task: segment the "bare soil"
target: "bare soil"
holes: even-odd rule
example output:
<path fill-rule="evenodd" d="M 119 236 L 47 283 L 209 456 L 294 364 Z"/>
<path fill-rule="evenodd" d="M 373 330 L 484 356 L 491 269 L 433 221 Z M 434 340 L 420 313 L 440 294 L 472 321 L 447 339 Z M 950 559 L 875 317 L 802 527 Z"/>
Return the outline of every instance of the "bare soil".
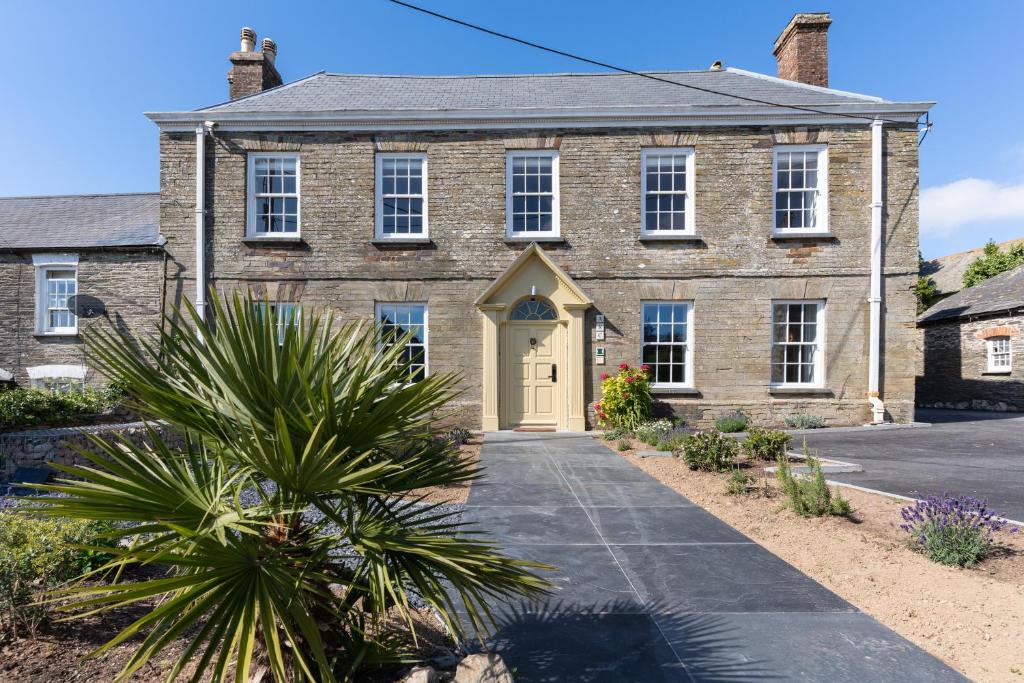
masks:
<path fill-rule="evenodd" d="M 651 448 L 632 440 L 630 451 L 618 452 L 618 440 L 604 444 L 698 505 L 705 508 L 882 623 L 976 681 L 1024 681 L 1024 533 L 1000 533 L 995 553 L 976 567 L 963 569 L 938 565 L 913 549 L 900 525 L 901 500 L 842 487 L 837 488 L 851 503 L 854 511 L 850 517 L 802 518 L 787 509 L 771 475 L 763 472 L 764 463 L 748 463 L 749 472 L 759 477 L 757 491 L 743 496 L 726 493 L 727 474 L 692 472 L 678 457 L 640 458 L 634 452 Z"/>

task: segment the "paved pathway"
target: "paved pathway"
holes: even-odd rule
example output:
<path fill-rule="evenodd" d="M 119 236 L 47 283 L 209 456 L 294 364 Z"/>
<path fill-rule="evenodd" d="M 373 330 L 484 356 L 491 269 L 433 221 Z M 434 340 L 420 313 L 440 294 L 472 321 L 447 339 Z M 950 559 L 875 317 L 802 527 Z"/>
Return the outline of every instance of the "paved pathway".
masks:
<path fill-rule="evenodd" d="M 584 434 L 504 433 L 487 434 L 480 459 L 488 475 L 471 488 L 466 516 L 494 534 L 511 555 L 547 563 L 561 568 L 549 577 L 558 588 L 542 605 L 505 608 L 494 643 L 524 683 L 546 681 L 735 681 L 760 680 L 895 681 L 961 681 L 962 677 L 755 543 Z"/>
<path fill-rule="evenodd" d="M 990 506 L 1006 517 L 1024 522 L 1024 415 L 1017 413 L 990 413 L 963 411 L 917 410 L 916 419 L 933 424 L 925 427 L 901 429 L 861 429 L 850 431 L 821 430 L 806 436 L 809 449 L 822 455 L 860 464 L 864 469 L 863 473 L 827 475 L 829 479 L 908 496 L 949 493 L 973 495 L 988 499 Z M 795 440 L 799 449 L 802 436 Z"/>

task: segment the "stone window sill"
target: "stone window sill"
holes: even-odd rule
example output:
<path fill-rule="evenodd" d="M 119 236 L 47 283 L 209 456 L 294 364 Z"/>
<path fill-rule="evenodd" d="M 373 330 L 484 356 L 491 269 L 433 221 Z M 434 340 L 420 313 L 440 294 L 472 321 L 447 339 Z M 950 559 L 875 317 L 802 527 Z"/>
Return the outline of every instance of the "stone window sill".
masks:
<path fill-rule="evenodd" d="M 790 233 L 784 232 L 780 232 L 772 233 L 771 238 L 773 240 L 785 241 L 786 240 L 832 240 L 836 239 L 836 235 L 829 231 L 823 231 L 819 232 L 794 232 Z"/>
<path fill-rule="evenodd" d="M 302 236 L 291 236 L 283 237 L 253 235 L 244 237 L 241 241 L 245 244 L 259 246 L 269 246 L 274 245 L 289 246 L 300 245 L 304 243 Z"/>
<path fill-rule="evenodd" d="M 701 393 L 700 390 L 694 387 L 663 387 L 651 386 L 651 394 L 654 396 L 660 396 L 664 395 L 671 396 L 681 396 L 700 397 Z"/>
<path fill-rule="evenodd" d="M 982 376 L 1008 376 L 1012 374 L 1012 369 L 1010 370 L 991 371 L 987 371 L 981 372 Z"/>
<path fill-rule="evenodd" d="M 79 332 L 40 332 L 38 331 L 33 333 L 33 336 L 40 339 L 55 338 L 79 338 Z"/>
<path fill-rule="evenodd" d="M 507 244 L 528 244 L 534 242 L 540 243 L 565 244 L 565 239 L 560 236 L 550 236 L 552 235 L 542 236 L 535 235 L 533 236 L 506 236 L 503 241 Z"/>
<path fill-rule="evenodd" d="M 640 234 L 639 241 L 643 243 L 678 242 L 704 242 L 703 236 L 695 234 L 668 234 L 664 235 L 654 234 Z"/>
<path fill-rule="evenodd" d="M 412 237 L 408 238 L 373 239 L 370 243 L 377 247 L 398 246 L 408 247 L 411 246 L 423 246 L 432 244 L 432 240 L 428 237 Z"/>
<path fill-rule="evenodd" d="M 768 393 L 772 395 L 793 395 L 816 396 L 832 396 L 832 392 L 830 389 L 821 387 L 783 387 L 769 387 Z"/>

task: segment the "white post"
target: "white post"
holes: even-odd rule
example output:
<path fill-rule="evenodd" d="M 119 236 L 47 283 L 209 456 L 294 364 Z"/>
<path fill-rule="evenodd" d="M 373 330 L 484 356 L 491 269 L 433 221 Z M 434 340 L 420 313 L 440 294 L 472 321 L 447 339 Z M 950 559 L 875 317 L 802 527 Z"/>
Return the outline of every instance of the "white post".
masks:
<path fill-rule="evenodd" d="M 196 127 L 196 189 L 195 212 L 195 268 L 196 290 L 194 305 L 201 320 L 205 320 L 205 146 L 206 128 L 204 124 Z"/>
<path fill-rule="evenodd" d="M 873 425 L 884 422 L 885 408 L 880 393 L 881 321 L 883 254 L 882 236 L 883 203 L 883 121 L 876 120 L 871 123 L 871 150 L 872 154 L 871 177 L 871 264 L 869 301 L 870 305 L 869 372 L 868 387 L 868 399 L 871 405 Z"/>

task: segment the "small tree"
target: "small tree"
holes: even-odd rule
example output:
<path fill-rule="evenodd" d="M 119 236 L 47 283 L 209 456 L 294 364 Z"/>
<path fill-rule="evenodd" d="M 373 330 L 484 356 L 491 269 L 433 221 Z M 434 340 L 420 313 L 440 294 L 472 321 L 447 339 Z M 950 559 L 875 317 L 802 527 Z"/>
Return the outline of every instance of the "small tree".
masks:
<path fill-rule="evenodd" d="M 963 276 L 963 284 L 965 288 L 970 287 L 1002 273 L 1024 263 L 1024 242 L 1013 245 L 1008 251 L 1002 251 L 993 240 L 989 240 L 985 246 L 982 255 L 969 265 Z"/>

